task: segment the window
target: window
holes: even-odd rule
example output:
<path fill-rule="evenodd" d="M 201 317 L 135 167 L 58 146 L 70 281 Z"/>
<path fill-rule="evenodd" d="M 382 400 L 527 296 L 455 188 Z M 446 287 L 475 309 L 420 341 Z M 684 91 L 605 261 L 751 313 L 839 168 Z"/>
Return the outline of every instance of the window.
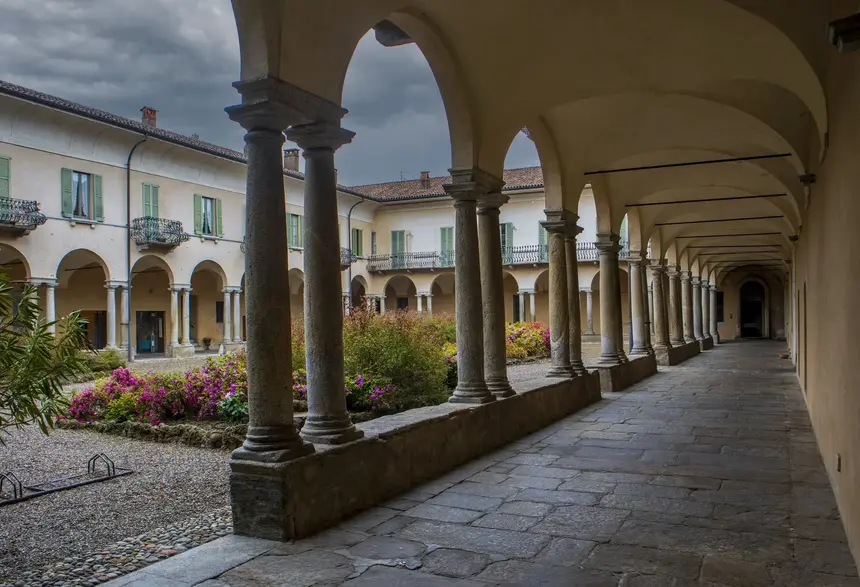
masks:
<path fill-rule="evenodd" d="M 440 239 L 441 243 L 440 250 L 440 265 L 449 267 L 454 265 L 454 227 L 442 227 L 440 230 Z"/>
<path fill-rule="evenodd" d="M 377 235 L 375 231 L 371 231 L 371 255 L 376 255 L 377 253 Z"/>
<path fill-rule="evenodd" d="M 8 158 L 0 157 L 0 198 L 10 198 L 11 196 L 10 178 L 11 172 L 11 160 Z"/>
<path fill-rule="evenodd" d="M 391 232 L 391 254 L 392 268 L 399 269 L 406 268 L 406 242 L 405 231 L 401 230 Z"/>
<path fill-rule="evenodd" d="M 222 213 L 221 200 L 216 198 L 206 197 L 195 193 L 194 200 L 194 211 L 195 217 L 194 230 L 195 234 L 203 236 L 215 236 L 219 237 L 223 236 L 222 223 Z"/>
<path fill-rule="evenodd" d="M 159 203 L 159 186 L 144 183 L 142 186 L 142 208 L 144 217 L 157 218 L 159 217 L 159 213 L 158 209 Z"/>
<path fill-rule="evenodd" d="M 540 262 L 548 262 L 549 255 L 548 254 L 548 243 L 547 232 L 543 225 L 539 224 L 538 231 L 539 231 L 538 246 L 538 256 Z"/>
<path fill-rule="evenodd" d="M 215 311 L 216 323 L 220 324 L 224 322 L 224 301 L 215 301 Z"/>
<path fill-rule="evenodd" d="M 503 263 L 512 264 L 513 242 L 513 234 L 514 228 L 512 223 L 502 223 L 500 227 L 501 244 Z"/>
<path fill-rule="evenodd" d="M 720 323 L 724 322 L 724 291 L 716 291 L 716 306 L 717 322 Z"/>
<path fill-rule="evenodd" d="M 287 230 L 288 248 L 297 249 L 303 248 L 303 216 L 289 213 L 287 216 L 288 221 L 287 226 Z"/>
<path fill-rule="evenodd" d="M 61 179 L 62 215 L 67 218 L 82 219 L 87 219 L 99 221 L 103 220 L 102 176 L 68 169 L 61 169 Z"/>
<path fill-rule="evenodd" d="M 351 244 L 352 254 L 357 257 L 363 256 L 363 229 L 352 228 L 351 240 Z"/>

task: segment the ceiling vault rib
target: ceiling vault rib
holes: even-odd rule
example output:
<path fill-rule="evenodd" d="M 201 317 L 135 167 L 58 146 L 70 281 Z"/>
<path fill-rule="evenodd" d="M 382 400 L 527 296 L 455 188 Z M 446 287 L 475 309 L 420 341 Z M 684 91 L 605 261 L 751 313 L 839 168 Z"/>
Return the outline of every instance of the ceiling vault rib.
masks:
<path fill-rule="evenodd" d="M 759 160 L 790 157 L 792 153 L 782 153 L 778 154 L 773 154 L 739 157 L 707 160 L 682 162 L 622 168 L 588 171 L 584 173 L 585 176 L 638 171 L 707 165 Z"/>
<path fill-rule="evenodd" d="M 760 232 L 756 233 L 746 233 L 724 234 L 697 235 L 683 236 L 678 236 L 674 239 L 687 239 L 710 238 L 730 238 L 752 236 L 767 236 L 782 235 L 782 232 Z"/>
<path fill-rule="evenodd" d="M 735 200 L 756 199 L 783 197 L 789 196 L 785 193 L 778 193 L 774 194 L 754 195 L 744 196 L 713 198 L 693 199 L 687 200 L 669 201 L 645 203 L 626 204 L 625 207 L 631 208 L 636 207 L 671 205 L 695 203 L 715 202 Z"/>
<path fill-rule="evenodd" d="M 760 220 L 779 219 L 784 217 L 781 215 L 772 215 L 770 216 L 742 217 L 738 218 L 714 219 L 705 220 L 683 221 L 666 222 L 660 223 L 655 223 L 655 226 L 668 226 L 677 225 L 694 224 L 715 223 L 741 221 Z"/>
<path fill-rule="evenodd" d="M 691 245 L 686 248 L 693 249 L 700 249 L 715 248 L 719 249 L 726 248 L 753 248 L 757 247 L 772 248 L 781 248 L 781 245 L 775 244 L 736 244 L 732 245 Z"/>

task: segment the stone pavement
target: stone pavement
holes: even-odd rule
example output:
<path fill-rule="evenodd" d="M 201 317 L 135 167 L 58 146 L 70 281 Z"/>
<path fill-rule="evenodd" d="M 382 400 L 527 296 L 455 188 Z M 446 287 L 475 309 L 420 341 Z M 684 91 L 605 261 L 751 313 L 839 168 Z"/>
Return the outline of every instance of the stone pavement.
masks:
<path fill-rule="evenodd" d="M 230 535 L 107 584 L 113 587 L 239 587 L 286 586 L 412 587 L 513 585 L 551 587 L 860 587 L 790 361 L 778 359 L 784 345 L 772 342 L 727 343 L 662 373 L 534 434 L 312 538 L 284 544 Z"/>

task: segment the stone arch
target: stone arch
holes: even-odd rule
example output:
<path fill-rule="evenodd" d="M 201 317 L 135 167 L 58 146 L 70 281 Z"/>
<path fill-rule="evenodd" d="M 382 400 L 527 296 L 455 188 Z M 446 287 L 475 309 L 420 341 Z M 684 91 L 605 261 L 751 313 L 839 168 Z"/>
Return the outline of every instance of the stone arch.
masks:
<path fill-rule="evenodd" d="M 61 258 L 56 270 L 58 284 L 62 285 L 67 282 L 73 272 L 83 270 L 91 270 L 97 267 L 102 269 L 105 281 L 109 281 L 111 278 L 108 265 L 100 255 L 88 249 L 76 249 L 67 253 Z"/>
<path fill-rule="evenodd" d="M 454 313 L 456 308 L 454 287 L 455 285 L 455 274 L 452 272 L 445 272 L 435 277 L 430 285 L 429 290 L 433 297 L 433 313 Z"/>
<path fill-rule="evenodd" d="M 173 270 L 164 258 L 156 255 L 142 255 L 132 265 L 130 301 L 131 309 L 130 335 L 135 354 L 145 356 L 155 354 L 162 354 L 168 352 L 170 327 L 173 318 L 170 300 L 170 287 L 175 281 Z"/>
<path fill-rule="evenodd" d="M 87 321 L 87 337 L 94 348 L 100 349 L 107 346 L 108 340 L 107 292 L 105 288 L 110 279 L 107 263 L 98 255 L 89 249 L 76 249 L 63 256 L 56 269 L 57 289 L 55 294 L 56 316 L 63 316 L 75 311 L 79 311 L 83 319 Z M 119 311 L 114 316 L 116 332 L 119 332 Z"/>
<path fill-rule="evenodd" d="M 226 273 L 222 267 L 215 261 L 208 259 L 198 263 L 191 272 L 190 281 L 191 288 L 190 309 L 190 331 L 191 341 L 197 345 L 205 344 L 204 339 L 209 339 L 217 350 L 217 341 L 223 340 L 224 334 L 223 302 L 224 298 L 223 290 L 228 284 Z"/>
<path fill-rule="evenodd" d="M 297 268 L 291 268 L 288 272 L 290 305 L 291 315 L 293 317 L 301 316 L 304 312 L 304 275 L 303 271 Z"/>
<path fill-rule="evenodd" d="M 358 275 L 352 278 L 350 286 L 350 303 L 352 308 L 360 308 L 366 305 L 368 290 L 368 285 L 366 280 L 362 275 Z"/>
<path fill-rule="evenodd" d="M 412 279 L 404 275 L 395 275 L 388 279 L 383 289 L 384 295 L 386 299 L 386 309 L 389 311 L 399 309 L 404 309 L 417 310 L 417 289 L 415 284 Z"/>
<path fill-rule="evenodd" d="M 520 298 L 519 294 L 521 290 L 518 281 L 514 275 L 507 271 L 503 271 L 503 298 L 505 306 L 505 319 L 509 322 L 514 322 L 518 318 L 522 319 L 525 301 Z"/>
<path fill-rule="evenodd" d="M 762 305 L 760 312 L 761 325 L 757 337 L 766 338 L 771 338 L 771 322 L 770 318 L 771 308 L 771 289 L 768 283 L 759 277 L 755 276 L 748 276 L 743 278 L 739 285 L 738 305 L 739 333 L 740 338 L 755 337 L 752 333 L 752 329 L 757 328 L 751 324 L 753 316 L 750 316 L 750 310 L 744 308 L 745 300 L 745 293 L 753 289 L 761 289 Z M 759 301 L 755 300 L 747 299 L 746 302 Z"/>
<path fill-rule="evenodd" d="M 0 272 L 7 274 L 12 282 L 23 282 L 28 280 L 33 277 L 30 264 L 26 256 L 14 247 L 3 242 L 0 246 Z"/>

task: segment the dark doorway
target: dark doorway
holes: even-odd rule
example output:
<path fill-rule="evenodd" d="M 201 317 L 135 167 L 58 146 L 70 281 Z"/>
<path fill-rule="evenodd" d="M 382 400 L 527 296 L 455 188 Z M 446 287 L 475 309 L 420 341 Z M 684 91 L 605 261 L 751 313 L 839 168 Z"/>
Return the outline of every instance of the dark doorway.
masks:
<path fill-rule="evenodd" d="M 513 294 L 513 322 L 520 322 L 525 320 L 522 314 L 522 309 L 520 306 L 520 301 L 519 294 Z"/>
<path fill-rule="evenodd" d="M 94 349 L 100 350 L 105 348 L 107 343 L 107 315 L 106 311 L 84 311 L 80 313 L 87 323 L 86 328 L 87 332 L 87 336 Z"/>
<path fill-rule="evenodd" d="M 139 354 L 165 353 L 164 332 L 165 334 L 165 313 L 161 311 L 138 311 L 136 314 L 136 352 Z"/>
<path fill-rule="evenodd" d="M 765 330 L 764 317 L 766 293 L 764 287 L 758 282 L 750 281 L 743 284 L 740 291 L 741 305 L 740 319 L 741 321 L 741 338 L 760 338 L 765 335 L 764 330 Z"/>

